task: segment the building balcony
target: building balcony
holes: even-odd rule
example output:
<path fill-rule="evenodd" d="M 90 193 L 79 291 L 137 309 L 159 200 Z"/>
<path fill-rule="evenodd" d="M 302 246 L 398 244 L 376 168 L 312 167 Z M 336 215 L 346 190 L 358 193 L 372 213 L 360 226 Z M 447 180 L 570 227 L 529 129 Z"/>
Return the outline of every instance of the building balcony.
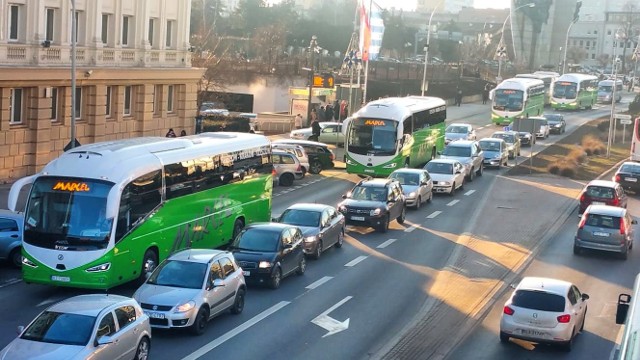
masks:
<path fill-rule="evenodd" d="M 184 50 L 164 50 L 124 48 L 100 48 L 81 46 L 76 46 L 76 66 L 81 67 L 113 67 L 134 68 L 138 67 L 149 68 L 191 68 L 191 52 Z M 0 46 L 0 66 L 16 66 L 67 67 L 71 65 L 71 46 L 55 46 L 45 47 L 28 44 L 5 44 Z"/>

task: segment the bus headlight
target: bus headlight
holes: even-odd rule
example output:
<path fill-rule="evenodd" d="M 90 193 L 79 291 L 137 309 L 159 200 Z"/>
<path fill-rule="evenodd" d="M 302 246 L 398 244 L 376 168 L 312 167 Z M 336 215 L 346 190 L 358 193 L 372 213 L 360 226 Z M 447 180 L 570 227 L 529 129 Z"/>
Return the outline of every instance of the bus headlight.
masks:
<path fill-rule="evenodd" d="M 176 306 L 174 312 L 177 313 L 182 313 L 187 312 L 193 309 L 195 306 L 196 305 L 194 301 L 189 301 L 180 305 Z"/>
<path fill-rule="evenodd" d="M 85 270 L 87 272 L 104 272 L 109 270 L 111 265 L 111 264 L 109 261 L 108 263 L 104 263 L 96 266 L 94 266 Z"/>
<path fill-rule="evenodd" d="M 260 261 L 259 266 L 259 268 L 270 268 L 272 266 L 271 262 L 267 261 Z"/>
<path fill-rule="evenodd" d="M 577 105 L 577 102 L 572 102 L 568 105 L 573 105 L 571 106 Z"/>
<path fill-rule="evenodd" d="M 392 163 L 387 165 L 386 165 L 382 168 L 388 169 L 392 169 L 397 167 L 397 163 Z"/>
<path fill-rule="evenodd" d="M 351 159 L 347 158 L 346 160 L 346 164 L 351 165 L 355 165 L 355 164 Z"/>
<path fill-rule="evenodd" d="M 22 259 L 22 264 L 29 267 L 33 268 L 37 268 L 38 266 L 33 262 L 27 258 L 23 256 Z"/>
<path fill-rule="evenodd" d="M 371 210 L 370 212 L 370 216 L 375 216 L 380 215 L 381 211 L 381 209 L 379 208 L 374 209 L 376 210 Z"/>

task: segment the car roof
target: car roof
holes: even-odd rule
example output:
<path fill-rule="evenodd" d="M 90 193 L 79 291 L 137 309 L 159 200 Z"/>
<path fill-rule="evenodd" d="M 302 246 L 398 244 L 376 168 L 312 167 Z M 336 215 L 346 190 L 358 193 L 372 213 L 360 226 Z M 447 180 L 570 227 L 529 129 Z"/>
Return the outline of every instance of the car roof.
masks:
<path fill-rule="evenodd" d="M 475 141 L 473 140 L 459 140 L 450 143 L 446 146 L 464 147 L 468 147 L 472 145 Z"/>
<path fill-rule="evenodd" d="M 617 186 L 618 184 L 617 182 L 606 180 L 591 180 L 587 185 L 587 187 L 592 186 L 610 187 L 613 188 Z"/>
<path fill-rule="evenodd" d="M 332 206 L 324 204 L 312 203 L 297 203 L 288 207 L 287 210 L 292 209 L 300 210 L 315 211 L 322 211 L 328 208 L 332 208 Z"/>
<path fill-rule="evenodd" d="M 23 213 L 15 212 L 5 209 L 0 209 L 0 217 L 13 219 L 15 220 L 19 220 L 24 219 L 24 215 Z"/>
<path fill-rule="evenodd" d="M 467 123 L 451 123 L 446 127 L 453 126 L 457 126 L 472 127 L 472 125 Z"/>
<path fill-rule="evenodd" d="M 185 261 L 201 263 L 208 263 L 212 259 L 217 256 L 227 252 L 213 249 L 186 249 L 170 256 L 168 260 Z"/>
<path fill-rule="evenodd" d="M 282 150 L 277 151 L 276 149 L 273 149 L 272 154 L 283 155 L 289 156 L 294 158 L 298 161 L 297 156 L 289 152 Z"/>
<path fill-rule="evenodd" d="M 428 162 L 440 163 L 444 163 L 451 164 L 459 163 L 459 161 L 454 159 L 447 159 L 440 158 L 436 159 L 433 159 Z"/>
<path fill-rule="evenodd" d="M 605 205 L 590 205 L 584 212 L 591 214 L 604 215 L 618 217 L 622 217 L 627 209 L 620 207 Z"/>
<path fill-rule="evenodd" d="M 541 277 L 524 277 L 521 281 L 516 288 L 516 290 L 534 290 L 557 294 L 563 296 L 565 296 L 572 285 L 571 283 L 563 280 Z"/>
<path fill-rule="evenodd" d="M 402 169 L 398 169 L 392 172 L 392 174 L 395 173 L 406 173 L 419 174 L 425 172 L 425 170 L 423 169 L 405 168 L 400 168 Z"/>
<path fill-rule="evenodd" d="M 288 224 L 272 222 L 264 222 L 262 223 L 254 223 L 245 227 L 245 230 L 254 229 L 282 232 L 280 231 L 290 228 L 296 228 L 296 226 Z"/>
<path fill-rule="evenodd" d="M 303 145 L 311 145 L 327 147 L 327 144 L 319 142 L 311 141 L 307 140 L 287 139 L 278 139 L 271 142 L 276 143 L 294 144 Z"/>
<path fill-rule="evenodd" d="M 492 135 L 492 136 L 498 134 L 504 134 L 515 135 L 519 132 L 511 130 L 509 131 L 495 131 Z"/>
<path fill-rule="evenodd" d="M 121 295 L 107 294 L 88 294 L 71 297 L 53 305 L 47 309 L 48 311 L 77 314 L 91 316 L 97 316 L 104 309 L 122 302 L 130 301 L 132 299 Z"/>
<path fill-rule="evenodd" d="M 492 138 L 488 137 L 490 138 L 484 138 L 479 140 L 479 142 L 505 142 L 505 140 L 501 138 Z"/>
<path fill-rule="evenodd" d="M 398 180 L 393 179 L 385 178 L 384 178 L 372 178 L 368 179 L 365 179 L 360 181 L 357 185 L 364 186 L 385 186 L 390 183 Z"/>

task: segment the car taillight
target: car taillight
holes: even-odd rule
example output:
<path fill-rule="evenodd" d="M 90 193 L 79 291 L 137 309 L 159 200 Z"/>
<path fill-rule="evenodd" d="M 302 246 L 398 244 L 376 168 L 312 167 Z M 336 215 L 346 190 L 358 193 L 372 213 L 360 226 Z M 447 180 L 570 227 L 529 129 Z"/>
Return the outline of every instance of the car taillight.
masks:
<path fill-rule="evenodd" d="M 299 172 L 302 171 L 301 164 L 298 164 L 296 172 L 297 171 Z"/>
<path fill-rule="evenodd" d="M 585 201 L 586 200 L 586 196 L 584 193 L 582 195 L 581 193 L 580 200 L 581 203 Z"/>
<path fill-rule="evenodd" d="M 276 168 L 272 169 L 272 176 L 276 176 L 277 174 L 276 170 L 274 169 Z"/>
<path fill-rule="evenodd" d="M 620 221 L 620 234 L 625 235 L 626 235 L 626 226 L 623 218 L 621 218 Z M 623 243 L 624 241 L 624 237 L 622 241 Z"/>
<path fill-rule="evenodd" d="M 616 174 L 613 180 L 616 182 L 620 182 L 621 178 L 619 174 Z"/>
<path fill-rule="evenodd" d="M 584 226 L 588 215 L 586 212 L 582 217 L 578 225 L 579 230 L 580 229 L 583 229 Z"/>
<path fill-rule="evenodd" d="M 514 310 L 508 306 L 504 306 L 503 311 L 504 314 L 508 315 L 512 315 L 514 314 Z"/>
<path fill-rule="evenodd" d="M 330 149 L 329 153 L 329 157 L 332 162 L 335 158 L 335 155 L 334 154 Z"/>
<path fill-rule="evenodd" d="M 557 321 L 560 323 L 569 323 L 571 319 L 571 315 L 567 314 L 565 314 L 557 317 Z"/>
<path fill-rule="evenodd" d="M 614 198 L 612 201 L 611 205 L 614 206 L 618 206 L 619 204 L 619 200 L 618 198 Z"/>

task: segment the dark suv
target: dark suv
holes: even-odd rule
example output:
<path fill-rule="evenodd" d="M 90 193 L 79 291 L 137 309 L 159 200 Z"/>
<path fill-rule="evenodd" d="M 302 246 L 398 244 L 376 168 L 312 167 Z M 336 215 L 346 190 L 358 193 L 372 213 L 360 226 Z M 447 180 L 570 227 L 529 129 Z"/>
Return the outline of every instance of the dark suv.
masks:
<path fill-rule="evenodd" d="M 397 180 L 393 179 L 373 179 L 369 178 L 360 181 L 351 191 L 343 196 L 343 200 L 338 206 L 339 211 L 344 214 L 347 224 L 362 226 L 369 226 L 374 228 L 380 232 L 387 232 L 390 221 L 395 219 L 401 224 L 405 222 L 406 206 L 405 197 L 404 197 L 401 186 Z"/>
<path fill-rule="evenodd" d="M 273 143 L 292 144 L 302 146 L 307 154 L 309 161 L 309 172 L 313 174 L 318 174 L 323 170 L 328 169 L 332 169 L 334 166 L 335 155 L 326 144 L 318 142 L 305 140 L 283 139 L 273 140 Z"/>

